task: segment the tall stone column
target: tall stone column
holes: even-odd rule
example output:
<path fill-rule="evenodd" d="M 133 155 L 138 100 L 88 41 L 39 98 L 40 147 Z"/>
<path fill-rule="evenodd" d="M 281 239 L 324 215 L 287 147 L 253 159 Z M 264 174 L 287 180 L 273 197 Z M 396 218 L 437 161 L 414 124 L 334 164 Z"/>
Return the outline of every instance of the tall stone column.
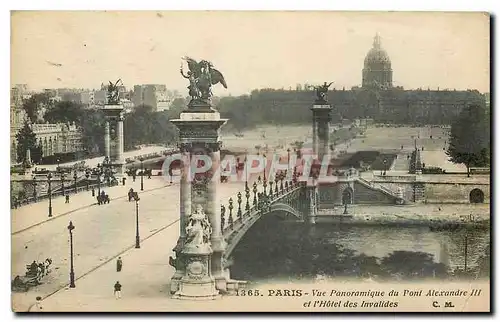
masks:
<path fill-rule="evenodd" d="M 215 279 L 217 289 L 221 291 L 227 291 L 226 278 L 224 271 L 223 255 L 226 245 L 222 234 L 221 223 L 221 208 L 219 202 L 218 188 L 220 184 L 220 178 L 218 177 L 209 181 L 207 188 L 208 195 L 207 204 L 211 216 L 209 217 L 212 227 L 211 242 L 213 251 L 212 258 L 212 273 Z M 210 156 L 213 161 L 214 167 L 220 167 L 220 143 L 212 144 Z M 215 174 L 217 169 L 211 169 Z"/>
<path fill-rule="evenodd" d="M 106 120 L 105 125 L 104 143 L 105 149 L 105 158 L 106 156 L 109 161 L 110 159 L 110 124 L 108 120 Z"/>
<path fill-rule="evenodd" d="M 185 267 L 184 263 L 181 259 L 182 255 L 181 253 L 184 247 L 186 236 L 186 229 L 187 219 L 192 212 L 191 203 L 191 181 L 189 177 L 189 166 L 183 162 L 185 161 L 189 162 L 191 146 L 190 144 L 180 144 L 180 150 L 183 161 L 181 169 L 180 184 L 180 216 L 179 225 L 180 229 L 179 234 L 179 238 L 175 247 L 173 250 L 176 254 L 176 260 L 171 257 L 170 261 L 171 265 L 175 267 L 175 273 L 171 280 L 170 291 L 172 294 L 179 290 L 180 281 L 185 273 Z"/>
<path fill-rule="evenodd" d="M 330 155 L 330 128 L 329 124 L 331 120 L 331 113 L 332 109 L 331 105 L 327 104 L 322 105 L 315 104 L 311 109 L 313 113 L 313 130 L 313 138 L 314 152 L 318 155 L 318 159 L 322 161 L 325 155 Z"/>
<path fill-rule="evenodd" d="M 222 255 L 225 249 L 225 245 L 220 227 L 220 205 L 218 205 L 217 189 L 220 182 L 219 173 L 220 142 L 219 137 L 219 131 L 222 125 L 226 123 L 228 119 L 221 119 L 219 113 L 207 106 L 192 108 L 182 113 L 179 119 L 171 121 L 180 129 L 180 148 L 191 158 L 198 156 L 208 157 L 212 162 L 211 169 L 198 174 L 193 166 L 202 166 L 191 160 L 184 168 L 181 183 L 181 210 L 180 217 L 181 233 L 177 244 L 175 248 L 176 258 L 170 261 L 176 270 L 171 283 L 171 293 L 174 293 L 174 298 L 183 299 L 212 299 L 220 295 L 218 289 L 225 290 L 225 278 L 223 278 Z M 205 217 L 210 226 L 210 230 L 204 230 L 204 234 L 210 232 L 209 238 L 203 240 L 199 247 L 192 247 L 196 240 L 196 234 L 191 228 L 198 218 Z"/>
<path fill-rule="evenodd" d="M 120 104 L 106 104 L 103 109 L 106 118 L 105 133 L 105 152 L 108 157 L 111 166 L 114 170 L 117 177 L 123 176 L 125 163 L 123 153 L 124 144 L 123 143 L 123 106 Z M 115 137 L 113 142 L 111 142 L 110 129 L 112 126 L 115 130 Z M 109 123 L 113 122 L 113 124 Z"/>
<path fill-rule="evenodd" d="M 318 186 L 314 179 L 307 185 L 307 196 L 309 204 L 309 209 L 307 209 L 308 213 L 307 214 L 307 222 L 310 224 L 315 224 L 317 215 L 318 206 L 317 202 L 318 202 L 317 194 L 318 196 Z"/>
<path fill-rule="evenodd" d="M 317 127 L 317 121 L 313 114 L 312 126 L 313 126 L 312 130 L 313 148 L 313 153 L 314 155 L 318 155 L 318 146 Z"/>
<path fill-rule="evenodd" d="M 117 150 L 116 153 L 116 157 L 115 161 L 117 174 L 120 176 L 123 175 L 124 171 L 125 160 L 124 159 L 124 142 L 123 121 L 123 115 L 120 114 L 117 120 L 116 146 Z"/>

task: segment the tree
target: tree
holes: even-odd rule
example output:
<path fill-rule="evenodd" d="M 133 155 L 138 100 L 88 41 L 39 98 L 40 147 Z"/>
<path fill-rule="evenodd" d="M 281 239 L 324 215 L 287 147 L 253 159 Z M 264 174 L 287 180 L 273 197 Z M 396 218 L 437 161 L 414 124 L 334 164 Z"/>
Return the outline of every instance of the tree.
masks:
<path fill-rule="evenodd" d="M 82 117 L 84 113 L 84 109 L 83 105 L 72 101 L 62 101 L 57 103 L 47 111 L 44 116 L 44 120 L 50 123 L 55 123 L 80 122 Z"/>
<path fill-rule="evenodd" d="M 469 170 L 471 166 L 488 166 L 490 162 L 490 128 L 489 119 L 484 106 L 472 105 L 464 109 L 459 115 L 451 127 L 450 143 L 447 152 L 451 162 L 464 164 L 467 168 L 467 174 L 470 175 Z"/>
<path fill-rule="evenodd" d="M 49 95 L 45 93 L 37 93 L 32 95 L 27 99 L 23 100 L 23 108 L 25 111 L 27 116 L 31 123 L 35 123 L 38 121 L 38 117 L 41 107 L 44 106 L 49 107 L 51 104 Z"/>
<path fill-rule="evenodd" d="M 434 256 L 431 254 L 422 252 L 406 251 L 395 251 L 387 256 L 382 258 L 381 263 L 381 268 L 390 275 L 401 275 L 406 278 L 432 276 L 445 276 L 448 268 L 443 264 L 434 262 Z"/>
<path fill-rule="evenodd" d="M 25 121 L 23 126 L 16 135 L 17 143 L 17 161 L 25 163 L 26 159 L 26 153 L 29 148 L 30 151 L 31 160 L 36 163 L 40 163 L 42 158 L 42 146 L 38 145 L 36 140 L 36 136 L 31 127 L 29 121 Z"/>

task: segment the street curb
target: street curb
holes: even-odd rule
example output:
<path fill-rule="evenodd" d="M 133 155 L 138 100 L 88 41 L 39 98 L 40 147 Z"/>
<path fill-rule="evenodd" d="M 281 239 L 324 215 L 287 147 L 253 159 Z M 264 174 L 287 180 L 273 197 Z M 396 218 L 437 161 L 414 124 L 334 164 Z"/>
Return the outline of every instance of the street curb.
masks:
<path fill-rule="evenodd" d="M 135 248 L 135 243 L 127 247 L 115 255 L 111 257 L 85 273 L 80 276 L 75 278 L 75 282 L 83 278 L 105 265 L 132 249 Z M 174 221 L 159 229 L 150 235 L 139 240 L 142 242 L 150 238 L 168 228 L 176 223 L 180 221 L 180 218 Z M 69 285 L 69 282 L 62 287 L 42 297 L 42 301 L 59 292 L 66 289 Z M 31 312 L 31 310 L 36 303 L 35 303 L 28 307 L 27 312 Z M 152 190 L 159 189 L 157 188 L 151 189 Z"/>
<path fill-rule="evenodd" d="M 92 204 L 75 209 L 50 218 L 22 229 L 15 232 L 12 232 L 11 235 L 12 236 L 16 235 L 30 229 L 38 226 L 42 224 L 56 219 L 70 214 L 97 205 L 97 203 L 92 203 Z M 164 186 L 155 188 L 147 190 L 142 191 L 142 193 L 147 192 L 158 190 L 167 187 L 172 186 L 170 185 L 166 185 Z M 114 198 L 110 198 L 110 200 L 117 200 L 122 199 L 127 197 L 127 195 L 123 196 Z"/>

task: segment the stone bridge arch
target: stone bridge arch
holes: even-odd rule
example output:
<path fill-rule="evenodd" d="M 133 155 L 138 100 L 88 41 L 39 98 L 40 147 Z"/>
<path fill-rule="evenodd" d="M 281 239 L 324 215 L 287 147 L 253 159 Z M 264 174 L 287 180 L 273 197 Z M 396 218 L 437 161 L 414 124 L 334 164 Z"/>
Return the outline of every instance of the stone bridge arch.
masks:
<path fill-rule="evenodd" d="M 227 244 L 224 256 L 226 259 L 230 258 L 231 254 L 244 236 L 256 222 L 265 216 L 269 216 L 273 215 L 277 216 L 281 214 L 285 214 L 285 216 L 291 216 L 299 220 L 303 220 L 303 216 L 299 209 L 282 202 L 278 202 L 271 204 L 269 210 L 262 213 L 255 214 L 250 220 L 246 221 L 244 225 L 235 231 L 229 236 L 225 236 Z"/>

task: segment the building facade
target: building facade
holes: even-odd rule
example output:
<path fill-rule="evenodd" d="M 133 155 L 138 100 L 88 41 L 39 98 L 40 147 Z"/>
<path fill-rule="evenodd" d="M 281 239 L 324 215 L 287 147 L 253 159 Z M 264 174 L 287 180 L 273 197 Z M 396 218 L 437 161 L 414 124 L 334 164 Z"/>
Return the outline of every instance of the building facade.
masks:
<path fill-rule="evenodd" d="M 55 155 L 64 155 L 73 154 L 84 150 L 82 142 L 82 134 L 79 128 L 74 124 L 64 124 L 34 123 L 31 127 L 36 136 L 37 143 L 42 147 L 42 158 L 49 158 Z M 26 120 L 26 114 L 22 106 L 23 99 L 27 99 L 27 87 L 14 86 L 11 90 L 10 121 L 10 150 L 11 164 L 17 163 L 17 142 L 16 135 L 23 126 Z"/>
<path fill-rule="evenodd" d="M 132 95 L 132 101 L 135 107 L 143 105 L 147 105 L 152 107 L 154 111 L 158 111 L 160 104 L 160 108 L 164 109 L 164 103 L 167 99 L 167 94 L 166 85 L 156 84 L 146 84 L 142 85 L 135 85 Z"/>

